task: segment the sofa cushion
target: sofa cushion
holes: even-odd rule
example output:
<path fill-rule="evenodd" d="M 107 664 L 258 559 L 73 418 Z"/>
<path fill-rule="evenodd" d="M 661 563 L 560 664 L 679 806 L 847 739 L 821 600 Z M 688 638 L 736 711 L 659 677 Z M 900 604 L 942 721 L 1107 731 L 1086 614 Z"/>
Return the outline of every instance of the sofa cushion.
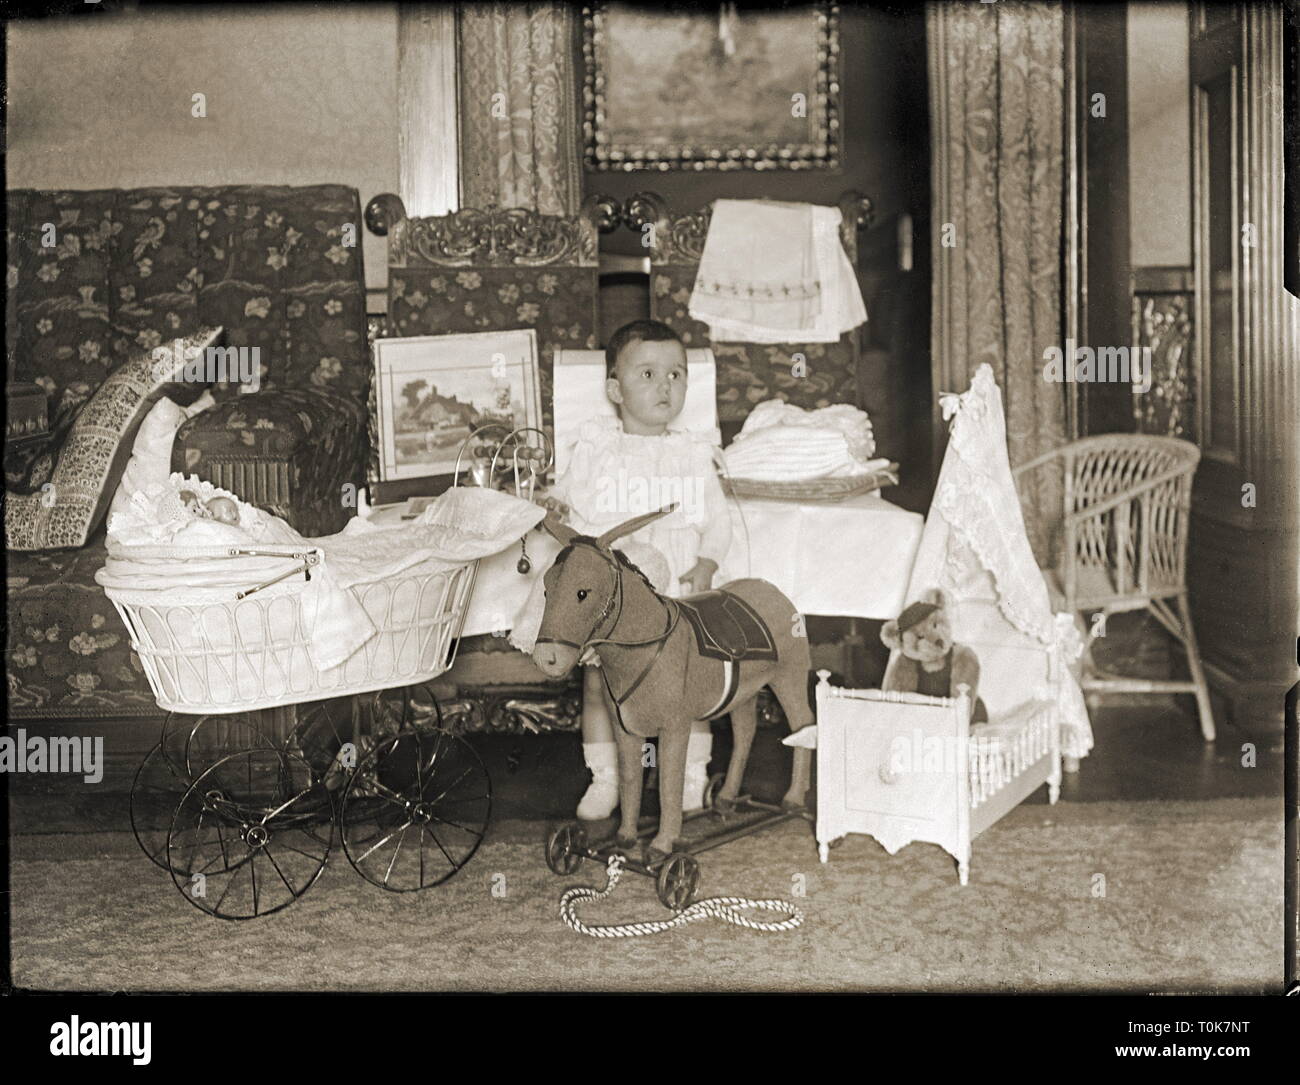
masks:
<path fill-rule="evenodd" d="M 100 715 L 152 715 L 160 712 L 120 616 L 93 578 L 106 559 L 104 531 L 80 549 L 8 554 L 6 656 L 10 713 L 19 716 L 45 716 L 69 719 Z"/>
<path fill-rule="evenodd" d="M 149 349 L 204 325 L 225 327 L 231 347 L 260 348 L 263 387 L 312 385 L 364 400 L 371 380 L 365 333 L 360 204 L 356 190 L 340 185 L 186 187 L 83 191 L 8 190 L 6 328 L 14 380 L 41 384 L 50 398 L 51 448 L 61 447 L 75 414 L 108 374 L 110 361 L 123 358 L 132 347 Z M 21 463 L 7 462 L 6 473 L 17 475 L 43 451 L 32 447 Z"/>

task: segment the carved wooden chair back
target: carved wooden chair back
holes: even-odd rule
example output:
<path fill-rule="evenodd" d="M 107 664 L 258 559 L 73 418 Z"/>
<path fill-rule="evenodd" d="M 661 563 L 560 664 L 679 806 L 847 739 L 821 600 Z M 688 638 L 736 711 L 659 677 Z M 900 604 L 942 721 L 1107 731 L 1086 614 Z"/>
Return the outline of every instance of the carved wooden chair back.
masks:
<path fill-rule="evenodd" d="M 675 214 L 656 193 L 646 192 L 632 196 L 624 206 L 623 219 L 627 226 L 649 238 L 651 259 L 651 316 L 675 328 L 689 348 L 711 346 L 717 359 L 719 420 L 723 423 L 742 423 L 757 402 L 778 397 L 807 409 L 831 403 L 858 403 L 858 363 L 861 347 L 859 330 L 847 333 L 835 344 L 781 344 L 711 343 L 706 326 L 690 317 L 688 307 L 712 213 L 712 206 Z M 872 221 L 872 201 L 860 192 L 849 191 L 837 201 L 842 212 L 841 239 L 851 264 L 857 269 L 857 233 Z"/>
<path fill-rule="evenodd" d="M 545 215 L 525 209 L 467 208 L 445 215 L 409 218 L 399 197 L 387 193 L 372 199 L 365 210 L 368 228 L 388 238 L 388 314 L 378 333 L 392 338 L 530 328 L 537 332 L 542 410 L 547 435 L 552 435 L 553 353 L 558 349 L 593 349 L 597 347 L 598 235 L 614 228 L 620 218 L 618 205 L 600 196 L 589 197 L 576 217 Z"/>

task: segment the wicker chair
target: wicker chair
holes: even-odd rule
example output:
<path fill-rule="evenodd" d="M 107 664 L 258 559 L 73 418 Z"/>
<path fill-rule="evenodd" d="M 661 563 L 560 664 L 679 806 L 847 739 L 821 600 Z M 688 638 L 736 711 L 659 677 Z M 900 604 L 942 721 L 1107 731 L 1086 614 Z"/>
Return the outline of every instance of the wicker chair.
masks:
<path fill-rule="evenodd" d="M 1063 512 L 1059 527 L 1056 568 L 1045 571 L 1057 606 L 1073 613 L 1088 611 L 1110 614 L 1146 609 L 1185 647 L 1191 680 L 1154 680 L 1123 677 L 1098 671 L 1090 661 L 1093 638 L 1104 631 L 1104 623 L 1093 623 L 1088 640 L 1089 654 L 1083 682 L 1085 692 L 1194 693 L 1204 740 L 1213 741 L 1215 729 L 1208 686 L 1200 660 L 1188 604 L 1185 572 L 1192 481 L 1201 451 L 1190 442 L 1166 437 L 1113 434 L 1085 438 L 1033 459 L 1014 470 L 1017 477 L 1041 467 L 1058 465 L 1062 472 Z"/>

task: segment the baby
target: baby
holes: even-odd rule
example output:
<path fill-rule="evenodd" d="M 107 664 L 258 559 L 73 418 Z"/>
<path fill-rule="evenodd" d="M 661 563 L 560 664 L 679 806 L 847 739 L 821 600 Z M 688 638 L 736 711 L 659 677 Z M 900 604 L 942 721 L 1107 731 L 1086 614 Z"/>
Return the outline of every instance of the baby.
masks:
<path fill-rule="evenodd" d="M 239 526 L 240 522 L 238 507 L 235 502 L 228 498 L 220 496 L 213 497 L 205 503 L 192 490 L 180 490 L 179 496 L 186 509 L 194 516 L 203 519 L 210 519 L 233 526 Z"/>
<path fill-rule="evenodd" d="M 730 516 L 713 463 L 717 436 L 670 430 L 685 405 L 687 366 L 685 348 L 674 330 L 655 320 L 638 320 L 615 331 L 606 349 L 606 393 L 620 417 L 592 419 L 582 425 L 567 466 L 546 502 L 582 533 L 595 537 L 637 515 L 675 503 L 678 509 L 628 537 L 618 547 L 643 570 L 659 592 L 673 597 L 708 590 L 730 542 Z M 613 729 L 614 709 L 590 651 L 584 667 L 582 724 L 584 759 L 594 778 L 576 811 L 579 818 L 593 820 L 609 817 L 618 803 L 617 760 Z M 689 739 L 683 810 L 701 807 L 712 743 L 708 721 L 698 721 Z M 510 638 L 517 647 L 531 652 L 544 605 L 540 575 Z"/>

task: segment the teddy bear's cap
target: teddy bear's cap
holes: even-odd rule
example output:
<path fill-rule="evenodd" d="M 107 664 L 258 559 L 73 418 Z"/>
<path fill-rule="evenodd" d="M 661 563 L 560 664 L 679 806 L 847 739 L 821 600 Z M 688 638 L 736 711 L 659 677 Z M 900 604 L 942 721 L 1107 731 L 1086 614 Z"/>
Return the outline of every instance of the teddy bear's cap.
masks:
<path fill-rule="evenodd" d="M 918 624 L 930 615 L 941 608 L 937 604 L 919 601 L 911 604 L 900 614 L 897 620 L 897 628 L 900 633 L 905 631 Z"/>

